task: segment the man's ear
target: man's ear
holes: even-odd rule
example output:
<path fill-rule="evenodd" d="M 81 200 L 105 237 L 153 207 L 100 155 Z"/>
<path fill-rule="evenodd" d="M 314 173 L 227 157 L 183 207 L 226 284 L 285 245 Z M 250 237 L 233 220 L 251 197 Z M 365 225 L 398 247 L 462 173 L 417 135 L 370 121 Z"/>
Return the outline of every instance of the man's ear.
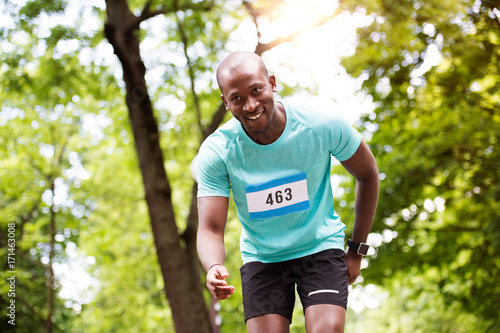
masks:
<path fill-rule="evenodd" d="M 221 94 L 220 96 L 226 108 L 226 110 L 228 110 L 227 103 L 226 99 L 225 98 L 224 94 Z"/>
<path fill-rule="evenodd" d="M 277 92 L 277 88 L 276 79 L 274 75 L 269 75 L 269 76 L 268 80 L 272 88 L 273 93 L 274 92 Z"/>

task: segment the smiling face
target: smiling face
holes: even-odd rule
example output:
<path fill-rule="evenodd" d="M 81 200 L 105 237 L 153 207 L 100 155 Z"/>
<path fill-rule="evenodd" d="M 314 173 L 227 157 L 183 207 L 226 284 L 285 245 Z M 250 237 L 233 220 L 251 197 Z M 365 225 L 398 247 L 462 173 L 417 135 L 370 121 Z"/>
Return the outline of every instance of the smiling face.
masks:
<path fill-rule="evenodd" d="M 255 55 L 243 54 L 235 54 L 232 58 L 228 57 L 226 61 L 222 63 L 218 71 L 218 80 L 222 93 L 221 97 L 226 107 L 241 124 L 248 135 L 257 143 L 266 144 L 273 142 L 280 136 L 284 126 L 284 112 L 277 107 L 274 101 L 274 92 L 276 92 L 276 81 L 273 75 L 268 76 L 264 65 L 259 57 Z"/>

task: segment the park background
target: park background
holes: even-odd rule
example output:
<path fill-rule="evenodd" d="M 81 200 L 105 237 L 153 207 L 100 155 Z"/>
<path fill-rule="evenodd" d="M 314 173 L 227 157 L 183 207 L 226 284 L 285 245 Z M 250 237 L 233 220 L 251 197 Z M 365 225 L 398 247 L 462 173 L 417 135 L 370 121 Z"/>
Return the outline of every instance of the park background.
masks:
<path fill-rule="evenodd" d="M 230 210 L 226 234 L 227 264 L 237 293 L 214 307 L 221 310 L 210 314 L 211 303 L 195 251 L 196 215 L 196 187 L 190 167 L 202 140 L 230 117 L 221 104 L 213 71 L 228 53 L 241 50 L 260 53 L 279 83 L 278 96 L 315 100 L 332 104 L 332 112 L 342 112 L 362 134 L 377 158 L 381 181 L 380 203 L 369 240 L 373 254 L 364 260 L 361 277 L 351 287 L 345 332 L 500 332 L 500 176 L 500 3 L 496 0 L 344 0 L 340 1 L 138 0 L 35 1 L 17 0 L 0 2 L 0 246 L 1 260 L 0 284 L 1 332 L 14 329 L 8 322 L 8 223 L 16 224 L 16 332 L 245 332 L 238 270 L 241 263 L 238 247 L 240 227 L 233 205 Z M 336 163 L 331 174 L 337 210 L 347 225 L 347 236 L 352 232 L 354 180 Z M 297 304 L 291 332 L 304 332 L 304 318 Z M 215 319 L 221 327 L 210 328 Z"/>

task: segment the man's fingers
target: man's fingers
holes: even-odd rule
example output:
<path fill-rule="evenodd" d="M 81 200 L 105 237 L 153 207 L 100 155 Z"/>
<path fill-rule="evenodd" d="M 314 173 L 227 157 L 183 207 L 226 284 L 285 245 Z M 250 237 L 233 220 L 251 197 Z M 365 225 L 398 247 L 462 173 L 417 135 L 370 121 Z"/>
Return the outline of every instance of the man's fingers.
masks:
<path fill-rule="evenodd" d="M 235 289 L 234 286 L 222 285 L 211 285 L 211 288 L 209 287 L 210 290 L 216 292 L 228 292 L 233 293 Z"/>
<path fill-rule="evenodd" d="M 224 280 L 213 280 L 215 281 L 211 282 L 212 285 L 217 286 L 226 286 L 227 284 L 228 283 Z"/>
<path fill-rule="evenodd" d="M 228 294 L 230 295 L 234 293 L 235 289 L 233 286 L 229 286 L 225 287 L 218 287 L 214 288 L 214 293 L 217 294 Z"/>
<path fill-rule="evenodd" d="M 354 269 L 350 270 L 348 266 L 348 273 L 347 271 L 348 276 L 348 280 L 349 284 L 351 284 L 355 282 L 359 275 L 359 271 L 356 273 Z"/>
<path fill-rule="evenodd" d="M 354 283 L 360 274 L 361 266 L 361 260 L 362 260 L 361 256 L 360 256 L 349 249 L 346 255 L 346 261 L 348 278 L 349 284 L 350 284 Z"/>
<path fill-rule="evenodd" d="M 229 298 L 232 294 L 234 294 L 235 289 L 234 286 L 226 286 L 222 287 L 215 287 L 212 293 L 218 300 L 221 300 Z"/>
<path fill-rule="evenodd" d="M 207 273 L 207 286 L 210 292 L 219 300 L 223 300 L 229 298 L 235 291 L 234 286 L 228 286 L 225 279 L 230 276 L 225 266 L 219 265 L 211 267 Z"/>

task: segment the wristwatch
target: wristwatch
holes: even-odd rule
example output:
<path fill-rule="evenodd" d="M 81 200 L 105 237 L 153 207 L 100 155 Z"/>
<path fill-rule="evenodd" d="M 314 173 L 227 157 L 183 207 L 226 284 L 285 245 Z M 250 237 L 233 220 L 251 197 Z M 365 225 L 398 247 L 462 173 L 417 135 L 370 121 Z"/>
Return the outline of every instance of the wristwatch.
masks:
<path fill-rule="evenodd" d="M 357 254 L 362 255 L 367 255 L 367 254 L 369 247 L 370 246 L 365 243 L 357 243 L 349 239 L 347 243 L 349 248 L 357 253 Z"/>

